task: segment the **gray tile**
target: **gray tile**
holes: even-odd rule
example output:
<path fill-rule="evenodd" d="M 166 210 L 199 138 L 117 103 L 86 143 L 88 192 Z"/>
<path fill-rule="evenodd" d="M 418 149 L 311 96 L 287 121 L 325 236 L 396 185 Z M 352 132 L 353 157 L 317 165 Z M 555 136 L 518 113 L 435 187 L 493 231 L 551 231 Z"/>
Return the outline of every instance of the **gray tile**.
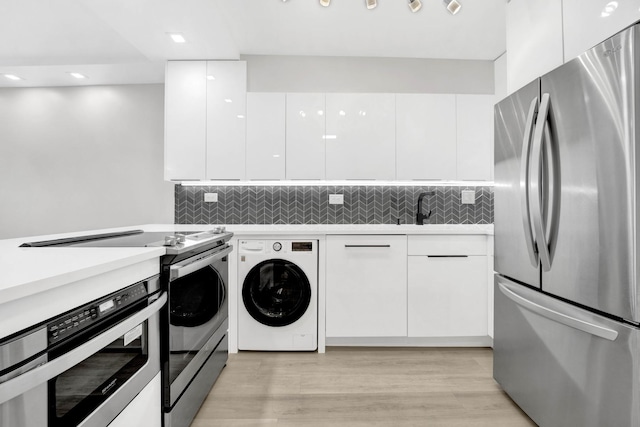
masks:
<path fill-rule="evenodd" d="M 215 224 L 396 224 L 399 219 L 402 224 L 414 224 L 418 197 L 421 192 L 435 191 L 435 196 L 429 196 L 424 200 L 423 211 L 431 210 L 432 214 L 428 222 L 434 224 L 493 224 L 493 187 L 375 186 L 292 186 L 288 187 L 248 186 L 232 186 L 185 187 L 176 185 L 174 194 L 175 198 L 174 213 L 176 223 Z M 462 189 L 476 189 L 476 203 L 472 205 L 461 205 L 461 193 Z M 344 194 L 344 205 L 328 205 L 329 194 Z M 210 192 L 218 193 L 218 203 L 204 203 L 204 194 Z"/>

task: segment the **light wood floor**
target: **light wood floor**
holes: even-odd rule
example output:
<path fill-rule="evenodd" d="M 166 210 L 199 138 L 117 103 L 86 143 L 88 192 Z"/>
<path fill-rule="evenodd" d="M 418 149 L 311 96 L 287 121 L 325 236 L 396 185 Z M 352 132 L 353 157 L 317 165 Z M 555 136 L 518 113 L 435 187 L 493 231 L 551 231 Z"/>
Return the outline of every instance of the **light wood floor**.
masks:
<path fill-rule="evenodd" d="M 509 398 L 492 379 L 492 349 L 473 348 L 467 349 L 392 349 L 328 348 L 326 354 L 310 353 L 293 353 L 242 352 L 230 355 L 228 363 L 193 422 L 192 427 L 229 426 L 352 426 L 356 427 L 381 426 L 403 427 L 408 426 L 449 427 L 476 426 L 507 427 L 536 426 Z"/>

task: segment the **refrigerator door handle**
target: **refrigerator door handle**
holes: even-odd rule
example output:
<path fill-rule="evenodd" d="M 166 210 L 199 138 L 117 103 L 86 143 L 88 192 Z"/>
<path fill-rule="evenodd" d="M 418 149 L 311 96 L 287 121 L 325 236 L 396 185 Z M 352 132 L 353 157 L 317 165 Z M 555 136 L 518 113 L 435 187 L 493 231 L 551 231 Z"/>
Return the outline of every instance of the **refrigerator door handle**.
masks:
<path fill-rule="evenodd" d="M 522 148 L 521 165 L 520 174 L 521 204 L 522 218 L 526 245 L 531 263 L 534 267 L 538 267 L 538 255 L 535 246 L 535 242 L 532 229 L 532 225 L 530 213 L 529 190 L 531 147 L 531 143 L 534 127 L 534 122 L 538 109 L 538 99 L 536 96 L 531 102 L 526 122 Z"/>
<path fill-rule="evenodd" d="M 550 135 L 546 131 L 548 115 L 550 106 L 550 98 L 548 93 L 544 93 L 541 99 L 537 121 L 535 126 L 532 151 L 532 170 L 530 184 L 530 191 L 532 210 L 534 229 L 538 252 L 543 270 L 548 272 L 551 268 L 551 259 L 549 247 L 546 236 L 545 227 L 543 221 L 543 208 L 542 201 L 543 197 L 542 184 L 542 170 L 547 166 L 542 163 L 543 140 L 546 135 Z"/>
<path fill-rule="evenodd" d="M 508 298 L 520 306 L 530 311 L 548 319 L 599 337 L 611 341 L 615 341 L 618 335 L 618 332 L 609 328 L 592 323 L 561 313 L 531 301 L 519 295 L 510 289 L 504 283 L 498 283 L 500 291 Z"/>

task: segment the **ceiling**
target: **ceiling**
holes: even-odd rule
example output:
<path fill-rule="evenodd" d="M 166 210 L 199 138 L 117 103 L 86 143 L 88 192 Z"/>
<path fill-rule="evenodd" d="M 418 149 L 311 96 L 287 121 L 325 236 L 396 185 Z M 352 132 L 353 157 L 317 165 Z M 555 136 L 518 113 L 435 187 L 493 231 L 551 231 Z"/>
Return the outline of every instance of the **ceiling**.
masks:
<path fill-rule="evenodd" d="M 15 74 L 24 80 L 12 81 L 0 76 L 0 87 L 63 86 L 109 84 L 159 83 L 164 81 L 164 62 L 169 59 L 236 59 L 243 55 L 290 55 L 427 58 L 493 60 L 505 51 L 505 0 L 460 0 L 463 9 L 456 16 L 449 15 L 441 0 L 423 0 L 423 8 L 417 13 L 411 13 L 405 0 L 378 0 L 377 8 L 367 11 L 364 0 L 333 0 L 329 8 L 322 7 L 317 0 L 116 0 L 1 0 L 0 8 L 0 74 Z M 166 34 L 173 32 L 183 33 L 188 43 L 176 44 Z M 68 72 L 79 72 L 89 77 L 84 80 L 75 80 Z"/>

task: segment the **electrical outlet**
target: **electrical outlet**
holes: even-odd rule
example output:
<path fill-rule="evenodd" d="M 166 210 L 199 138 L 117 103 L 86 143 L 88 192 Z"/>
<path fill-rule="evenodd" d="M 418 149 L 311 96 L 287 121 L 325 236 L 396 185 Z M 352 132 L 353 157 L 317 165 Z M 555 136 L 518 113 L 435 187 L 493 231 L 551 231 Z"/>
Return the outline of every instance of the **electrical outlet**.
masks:
<path fill-rule="evenodd" d="M 340 205 L 344 204 L 344 195 L 342 194 L 330 194 L 329 197 L 329 204 L 340 204 Z"/>
<path fill-rule="evenodd" d="M 475 204 L 475 190 L 462 190 L 461 193 L 461 200 L 462 204 Z"/>
<path fill-rule="evenodd" d="M 204 196 L 204 202 L 218 202 L 218 193 L 205 193 Z"/>

